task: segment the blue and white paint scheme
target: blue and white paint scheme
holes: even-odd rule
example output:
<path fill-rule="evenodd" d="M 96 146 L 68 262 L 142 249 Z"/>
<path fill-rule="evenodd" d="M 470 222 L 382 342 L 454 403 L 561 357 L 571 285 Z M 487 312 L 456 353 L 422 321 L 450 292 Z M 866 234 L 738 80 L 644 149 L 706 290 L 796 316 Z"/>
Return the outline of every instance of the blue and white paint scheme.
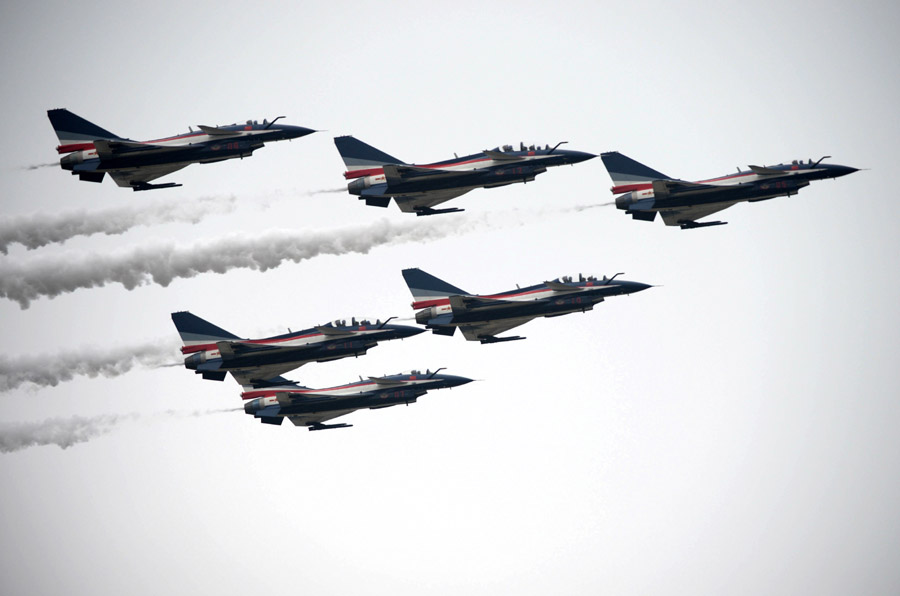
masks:
<path fill-rule="evenodd" d="M 473 295 L 417 268 L 403 270 L 403 276 L 414 298 L 411 308 L 418 309 L 415 320 L 436 334 L 452 336 L 459 327 L 467 341 L 478 341 L 483 344 L 525 339 L 519 336 L 500 337 L 496 335 L 539 317 L 553 317 L 578 312 L 586 312 L 608 297 L 631 294 L 652 287 L 647 284 L 617 279 L 619 272 L 611 278 L 585 277 L 579 274 L 578 278 L 564 277 L 527 287 L 489 295 Z"/>
<path fill-rule="evenodd" d="M 311 362 L 322 362 L 364 355 L 379 342 L 412 337 L 424 331 L 416 327 L 390 324 L 389 320 L 372 322 L 365 320 L 341 320 L 304 330 L 261 339 L 243 339 L 189 312 L 175 312 L 171 316 L 183 342 L 182 352 L 186 357 L 183 365 L 205 379 L 222 381 L 229 372 L 242 385 L 270 379 Z"/>
<path fill-rule="evenodd" d="M 280 377 L 245 387 L 242 396 L 245 412 L 264 423 L 280 425 L 286 417 L 295 425 L 308 427 L 309 431 L 348 427 L 353 425 L 344 424 L 326 425 L 326 421 L 351 413 L 359 409 L 379 409 L 401 404 L 414 403 L 430 390 L 455 387 L 471 382 L 469 378 L 439 373 L 441 369 L 431 372 L 413 371 L 409 373 L 380 377 L 374 377 L 335 387 L 320 389 L 312 389 Z"/>
<path fill-rule="evenodd" d="M 764 167 L 751 165 L 746 172 L 738 168 L 736 173 L 700 181 L 690 182 L 671 178 L 618 152 L 601 153 L 601 158 L 614 183 L 611 192 L 619 195 L 615 201 L 617 207 L 638 220 L 653 221 L 659 212 L 666 225 L 686 229 L 726 224 L 722 221 L 700 222 L 696 220 L 727 208 L 739 202 L 754 202 L 796 194 L 811 181 L 839 177 L 858 171 L 852 167 L 822 163 L 826 156 L 815 162 L 795 160 L 790 163 Z"/>
<path fill-rule="evenodd" d="M 371 206 L 388 207 L 392 197 L 402 211 L 421 216 L 463 211 L 457 208 L 433 209 L 438 205 L 478 188 L 493 188 L 521 182 L 531 182 L 549 167 L 575 164 L 597 156 L 589 153 L 559 149 L 560 143 L 553 147 L 527 146 L 522 143 L 517 151 L 508 146 L 439 162 L 421 165 L 408 164 L 351 136 L 340 136 L 333 140 L 347 168 L 344 177 L 352 180 L 348 185 L 348 192 Z"/>
<path fill-rule="evenodd" d="M 48 109 L 48 116 L 59 140 L 58 153 L 65 154 L 60 161 L 61 168 L 79 176 L 82 181 L 101 182 L 107 172 L 118 185 L 138 191 L 182 186 L 174 183 L 153 184 L 149 182 L 195 163 L 212 163 L 229 159 L 248 157 L 267 142 L 294 139 L 313 133 L 312 129 L 275 123 L 284 116 L 260 123 L 254 120 L 220 127 L 200 125 L 199 130 L 154 140 L 138 142 L 118 136 L 65 109 Z"/>

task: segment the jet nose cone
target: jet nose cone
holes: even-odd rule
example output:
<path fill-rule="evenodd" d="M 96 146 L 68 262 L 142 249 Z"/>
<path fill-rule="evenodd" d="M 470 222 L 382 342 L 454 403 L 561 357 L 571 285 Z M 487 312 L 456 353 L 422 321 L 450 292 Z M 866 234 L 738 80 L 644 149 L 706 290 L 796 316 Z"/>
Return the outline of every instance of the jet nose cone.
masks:
<path fill-rule="evenodd" d="M 427 330 L 417 327 L 405 326 L 400 333 L 400 336 L 403 338 L 411 337 L 425 332 Z"/>
<path fill-rule="evenodd" d="M 587 152 L 577 151 L 567 151 L 568 161 L 573 164 L 582 162 L 596 157 L 596 155 Z"/>
<path fill-rule="evenodd" d="M 857 168 L 847 166 L 837 165 L 833 165 L 829 168 L 834 178 L 835 178 L 849 174 L 859 171 Z"/>
<path fill-rule="evenodd" d="M 462 385 L 469 383 L 473 381 L 473 379 L 468 378 L 460 376 L 450 375 L 443 375 L 448 387 L 454 387 Z"/>
<path fill-rule="evenodd" d="M 285 126 L 280 127 L 284 134 L 285 138 L 297 138 L 301 137 L 317 132 L 316 130 L 310 129 L 305 127 L 288 125 L 283 125 Z"/>
<path fill-rule="evenodd" d="M 634 293 L 642 291 L 649 288 L 653 287 L 652 285 L 638 282 L 629 282 L 627 289 L 628 293 Z"/>

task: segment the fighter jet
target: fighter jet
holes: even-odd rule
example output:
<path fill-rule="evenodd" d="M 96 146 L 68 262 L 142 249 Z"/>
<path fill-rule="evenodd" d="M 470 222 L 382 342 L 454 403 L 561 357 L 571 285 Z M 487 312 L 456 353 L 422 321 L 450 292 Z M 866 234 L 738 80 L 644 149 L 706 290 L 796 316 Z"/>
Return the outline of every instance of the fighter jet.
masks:
<path fill-rule="evenodd" d="M 383 377 L 374 377 L 341 386 L 322 389 L 311 389 L 280 377 L 246 387 L 241 396 L 245 400 L 244 409 L 246 413 L 252 415 L 263 423 L 280 425 L 286 416 L 294 425 L 307 427 L 311 431 L 350 427 L 349 423 L 326 425 L 324 422 L 364 408 L 373 409 L 386 408 L 394 405 L 415 403 L 418 398 L 433 389 L 450 388 L 469 383 L 472 379 L 458 376 L 439 374 L 440 369 L 433 372 L 413 371 L 409 374 L 401 374 Z"/>
<path fill-rule="evenodd" d="M 351 319 L 350 325 L 345 319 L 303 330 L 261 339 L 243 339 L 189 312 L 175 312 L 171 316 L 184 344 L 181 352 L 186 355 L 184 366 L 206 379 L 222 381 L 229 371 L 241 385 L 272 378 L 311 362 L 321 362 L 362 355 L 381 341 L 411 337 L 424 331 L 416 327 L 388 324 L 390 319 L 383 322 Z"/>
<path fill-rule="evenodd" d="M 552 317 L 590 310 L 607 297 L 634 293 L 653 286 L 646 284 L 616 279 L 620 272 L 609 278 L 586 277 L 579 275 L 577 280 L 565 277 L 531 286 L 491 295 L 473 295 L 419 269 L 403 269 L 403 276 L 414 298 L 412 307 L 419 310 L 416 314 L 416 322 L 424 325 L 435 334 L 452 336 L 459 327 L 466 339 L 484 344 L 526 339 L 520 336 L 500 337 L 495 336 L 538 317 Z"/>
<path fill-rule="evenodd" d="M 353 179 L 348 185 L 348 192 L 371 206 L 387 207 L 393 197 L 401 211 L 422 216 L 462 211 L 457 208 L 437 209 L 433 207 L 478 188 L 494 188 L 520 182 L 530 182 L 549 167 L 574 164 L 596 157 L 589 153 L 558 149 L 562 142 L 552 148 L 520 144 L 518 151 L 509 145 L 475 154 L 430 164 L 418 165 L 408 164 L 350 136 L 340 136 L 333 140 L 346 166 L 345 179 Z"/>
<path fill-rule="evenodd" d="M 748 171 L 737 169 L 736 173 L 701 181 L 691 182 L 674 179 L 648 167 L 618 152 L 607 152 L 600 156 L 615 185 L 610 189 L 614 193 L 623 193 L 616 198 L 615 205 L 637 220 L 653 221 L 659 212 L 666 225 L 687 229 L 727 224 L 723 221 L 699 222 L 695 221 L 743 201 L 754 202 L 796 194 L 811 181 L 842 176 L 858 171 L 852 167 L 822 163 L 826 156 L 815 162 L 792 161 L 791 163 L 765 167 L 750 165 Z"/>
<path fill-rule="evenodd" d="M 195 163 L 210 163 L 236 158 L 248 157 L 267 142 L 297 138 L 316 132 L 309 128 L 275 124 L 282 116 L 261 123 L 249 120 L 245 123 L 218 127 L 200 125 L 198 130 L 160 139 L 140 142 L 118 136 L 65 109 L 48 109 L 48 116 L 59 139 L 58 153 L 65 154 L 60 161 L 61 168 L 79 176 L 82 181 L 101 182 L 107 172 L 118 185 L 140 191 L 181 186 L 175 183 L 153 184 L 149 182 Z"/>

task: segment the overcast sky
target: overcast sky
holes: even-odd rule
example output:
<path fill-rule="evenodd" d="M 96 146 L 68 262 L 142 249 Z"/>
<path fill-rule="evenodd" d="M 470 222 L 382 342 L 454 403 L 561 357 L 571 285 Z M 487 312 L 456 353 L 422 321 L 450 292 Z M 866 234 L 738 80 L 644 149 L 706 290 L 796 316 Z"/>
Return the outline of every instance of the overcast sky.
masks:
<path fill-rule="evenodd" d="M 900 9 L 893 3 L 786 2 L 736 3 L 458 2 L 440 9 L 418 2 L 163 2 L 6 2 L 0 9 L 0 58 L 7 147 L 0 173 L 0 338 L 0 591 L 4 594 L 498 594 L 900 594 L 900 444 L 897 195 Z M 241 336 L 269 335 L 353 316 L 414 316 L 400 269 L 417 266 L 473 293 L 492 293 L 565 275 L 614 275 L 661 287 L 608 301 L 588 313 L 535 321 L 515 331 L 528 340 L 488 346 L 430 334 L 382 345 L 365 357 L 304 367 L 286 376 L 317 388 L 368 376 L 439 366 L 479 382 L 425 396 L 412 406 L 359 412 L 342 419 L 354 428 L 327 432 L 262 425 L 243 414 L 236 383 L 203 381 L 179 365 L 179 340 L 169 313 L 187 309 Z M 689 231 L 633 220 L 613 207 L 580 208 L 611 201 L 611 181 L 599 159 L 551 171 L 529 184 L 472 192 L 447 204 L 466 212 L 426 219 L 367 206 L 340 190 L 344 168 L 331 138 L 348 133 L 408 162 L 427 163 L 508 143 L 557 143 L 593 154 L 616 149 L 673 177 L 700 180 L 745 167 L 832 155 L 827 161 L 866 169 L 850 176 L 812 184 L 797 196 L 735 207 L 715 216 L 730 225 Z M 188 127 L 276 117 L 323 132 L 263 148 L 250 159 L 191 167 L 164 178 L 185 186 L 147 193 L 83 182 L 54 166 L 58 141 L 45 114 L 49 108 L 66 108 L 121 136 L 144 140 L 184 132 Z M 364 253 L 327 254 L 337 239 L 353 240 Z M 258 268 L 232 268 L 238 255 L 254 250 Z"/>

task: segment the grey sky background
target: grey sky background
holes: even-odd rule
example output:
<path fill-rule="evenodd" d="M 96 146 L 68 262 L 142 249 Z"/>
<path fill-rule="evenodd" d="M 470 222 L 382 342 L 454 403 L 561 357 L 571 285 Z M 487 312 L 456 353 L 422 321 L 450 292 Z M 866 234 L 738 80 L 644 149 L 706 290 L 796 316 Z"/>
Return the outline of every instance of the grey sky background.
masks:
<path fill-rule="evenodd" d="M 609 178 L 599 159 L 548 172 L 534 183 L 473 192 L 451 203 L 467 209 L 441 238 L 376 247 L 366 254 L 321 256 L 263 271 L 237 269 L 126 289 L 119 283 L 34 299 L 28 308 L 0 298 L 0 390 L 0 593 L 9 594 L 367 593 L 844 594 L 900 593 L 898 342 L 898 205 L 892 192 L 898 156 L 898 7 L 883 3 L 570 3 L 455 3 L 450 10 L 413 3 L 209 3 L 5 3 L 0 10 L 1 101 L 9 143 L 0 171 L 3 224 L 133 209 L 143 224 L 118 234 L 81 236 L 31 250 L 12 242 L 0 259 L 0 272 L 47 271 L 57 276 L 106 258 L 163 246 L 192 251 L 223 242 L 428 223 L 331 191 L 345 184 L 332 136 L 348 133 L 408 162 L 428 162 L 508 143 L 556 143 L 595 153 L 615 149 L 674 177 L 697 180 L 741 167 L 833 155 L 832 162 L 868 169 L 836 181 L 817 182 L 794 197 L 735 207 L 721 214 L 730 225 L 687 232 L 632 220 L 612 207 L 579 208 L 611 201 Z M 238 385 L 202 381 L 181 367 L 155 367 L 181 358 L 170 312 L 187 309 L 243 337 L 270 334 L 352 316 L 413 316 L 400 269 L 418 266 L 472 293 L 490 293 L 569 274 L 616 274 L 662 287 L 608 301 L 587 314 L 534 321 L 521 329 L 526 341 L 484 346 L 430 334 L 382 345 L 363 358 L 303 367 L 287 376 L 314 387 L 341 384 L 361 376 L 440 366 L 480 382 L 428 395 L 411 407 L 354 413 L 350 430 L 316 433 L 290 427 L 263 427 L 240 412 Z M 252 159 L 191 167 L 165 178 L 185 186 L 149 194 L 82 182 L 55 167 L 26 169 L 58 160 L 46 109 L 62 106 L 120 135 L 144 140 L 185 131 L 190 126 L 276 117 L 324 132 L 262 149 Z M 135 354 L 126 364 L 82 368 L 70 379 L 32 382 L 69 362 Z M 178 203 L 210 206 L 200 220 L 164 216 Z M 21 444 L 26 437 L 83 439 L 67 448 Z"/>

